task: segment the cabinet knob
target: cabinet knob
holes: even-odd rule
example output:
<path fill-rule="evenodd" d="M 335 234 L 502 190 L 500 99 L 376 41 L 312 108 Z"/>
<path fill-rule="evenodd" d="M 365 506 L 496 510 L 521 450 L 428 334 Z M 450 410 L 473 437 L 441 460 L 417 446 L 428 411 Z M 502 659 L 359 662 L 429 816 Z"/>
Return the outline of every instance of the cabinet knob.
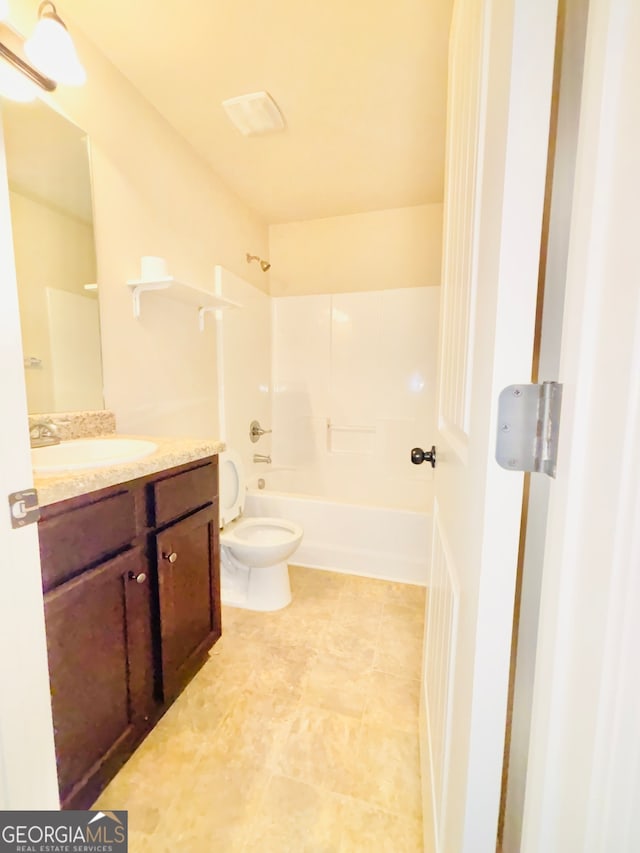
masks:
<path fill-rule="evenodd" d="M 176 562 L 178 558 L 178 556 L 176 552 L 170 552 L 172 553 L 162 555 L 164 559 L 168 560 L 172 564 Z"/>
<path fill-rule="evenodd" d="M 146 580 L 146 574 L 142 572 L 137 574 L 133 572 L 129 572 L 129 580 L 135 580 L 139 584 L 143 584 Z"/>

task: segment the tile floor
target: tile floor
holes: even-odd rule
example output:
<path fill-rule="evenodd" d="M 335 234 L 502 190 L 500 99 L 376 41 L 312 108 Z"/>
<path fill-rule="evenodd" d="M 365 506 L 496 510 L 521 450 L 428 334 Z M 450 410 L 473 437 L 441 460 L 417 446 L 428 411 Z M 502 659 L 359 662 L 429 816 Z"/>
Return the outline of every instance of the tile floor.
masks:
<path fill-rule="evenodd" d="M 293 604 L 278 613 L 263 614 L 223 607 L 223 636 L 212 651 L 212 657 L 101 796 L 93 808 L 129 810 L 130 853 L 355 853 L 420 853 L 422 849 L 421 807 L 417 721 L 425 594 L 422 588 L 291 566 Z"/>

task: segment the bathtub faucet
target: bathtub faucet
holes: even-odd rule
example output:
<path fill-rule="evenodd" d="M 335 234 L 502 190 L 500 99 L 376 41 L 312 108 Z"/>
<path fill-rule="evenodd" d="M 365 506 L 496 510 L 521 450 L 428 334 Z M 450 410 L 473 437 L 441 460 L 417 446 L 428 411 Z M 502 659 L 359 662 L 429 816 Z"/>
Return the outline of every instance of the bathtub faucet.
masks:
<path fill-rule="evenodd" d="M 271 464 L 272 460 L 270 455 L 256 454 L 253 455 L 253 459 L 254 463 L 262 463 Z"/>

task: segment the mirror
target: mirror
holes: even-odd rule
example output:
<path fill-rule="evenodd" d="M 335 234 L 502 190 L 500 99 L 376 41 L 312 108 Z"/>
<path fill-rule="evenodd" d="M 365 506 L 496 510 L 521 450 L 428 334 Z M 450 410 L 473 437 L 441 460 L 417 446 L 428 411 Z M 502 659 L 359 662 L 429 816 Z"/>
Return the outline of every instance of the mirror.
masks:
<path fill-rule="evenodd" d="M 90 174 L 87 138 L 85 133 L 39 100 L 32 104 L 2 103 L 2 122 L 5 141 L 28 405 L 29 413 L 102 409 L 104 405 Z"/>

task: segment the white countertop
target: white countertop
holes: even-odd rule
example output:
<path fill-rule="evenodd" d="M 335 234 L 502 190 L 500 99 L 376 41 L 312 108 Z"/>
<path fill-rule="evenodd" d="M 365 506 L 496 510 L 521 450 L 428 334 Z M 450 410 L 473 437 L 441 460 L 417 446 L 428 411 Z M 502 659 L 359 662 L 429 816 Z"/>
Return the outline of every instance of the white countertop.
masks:
<path fill-rule="evenodd" d="M 40 506 L 46 506 L 73 497 L 116 485 L 220 453 L 225 449 L 224 443 L 215 439 L 168 438 L 153 436 L 137 436 L 110 433 L 97 437 L 116 438 L 143 439 L 157 444 L 157 450 L 147 456 L 132 461 L 101 467 L 52 473 L 50 476 L 34 475 L 34 485 L 37 490 Z"/>

